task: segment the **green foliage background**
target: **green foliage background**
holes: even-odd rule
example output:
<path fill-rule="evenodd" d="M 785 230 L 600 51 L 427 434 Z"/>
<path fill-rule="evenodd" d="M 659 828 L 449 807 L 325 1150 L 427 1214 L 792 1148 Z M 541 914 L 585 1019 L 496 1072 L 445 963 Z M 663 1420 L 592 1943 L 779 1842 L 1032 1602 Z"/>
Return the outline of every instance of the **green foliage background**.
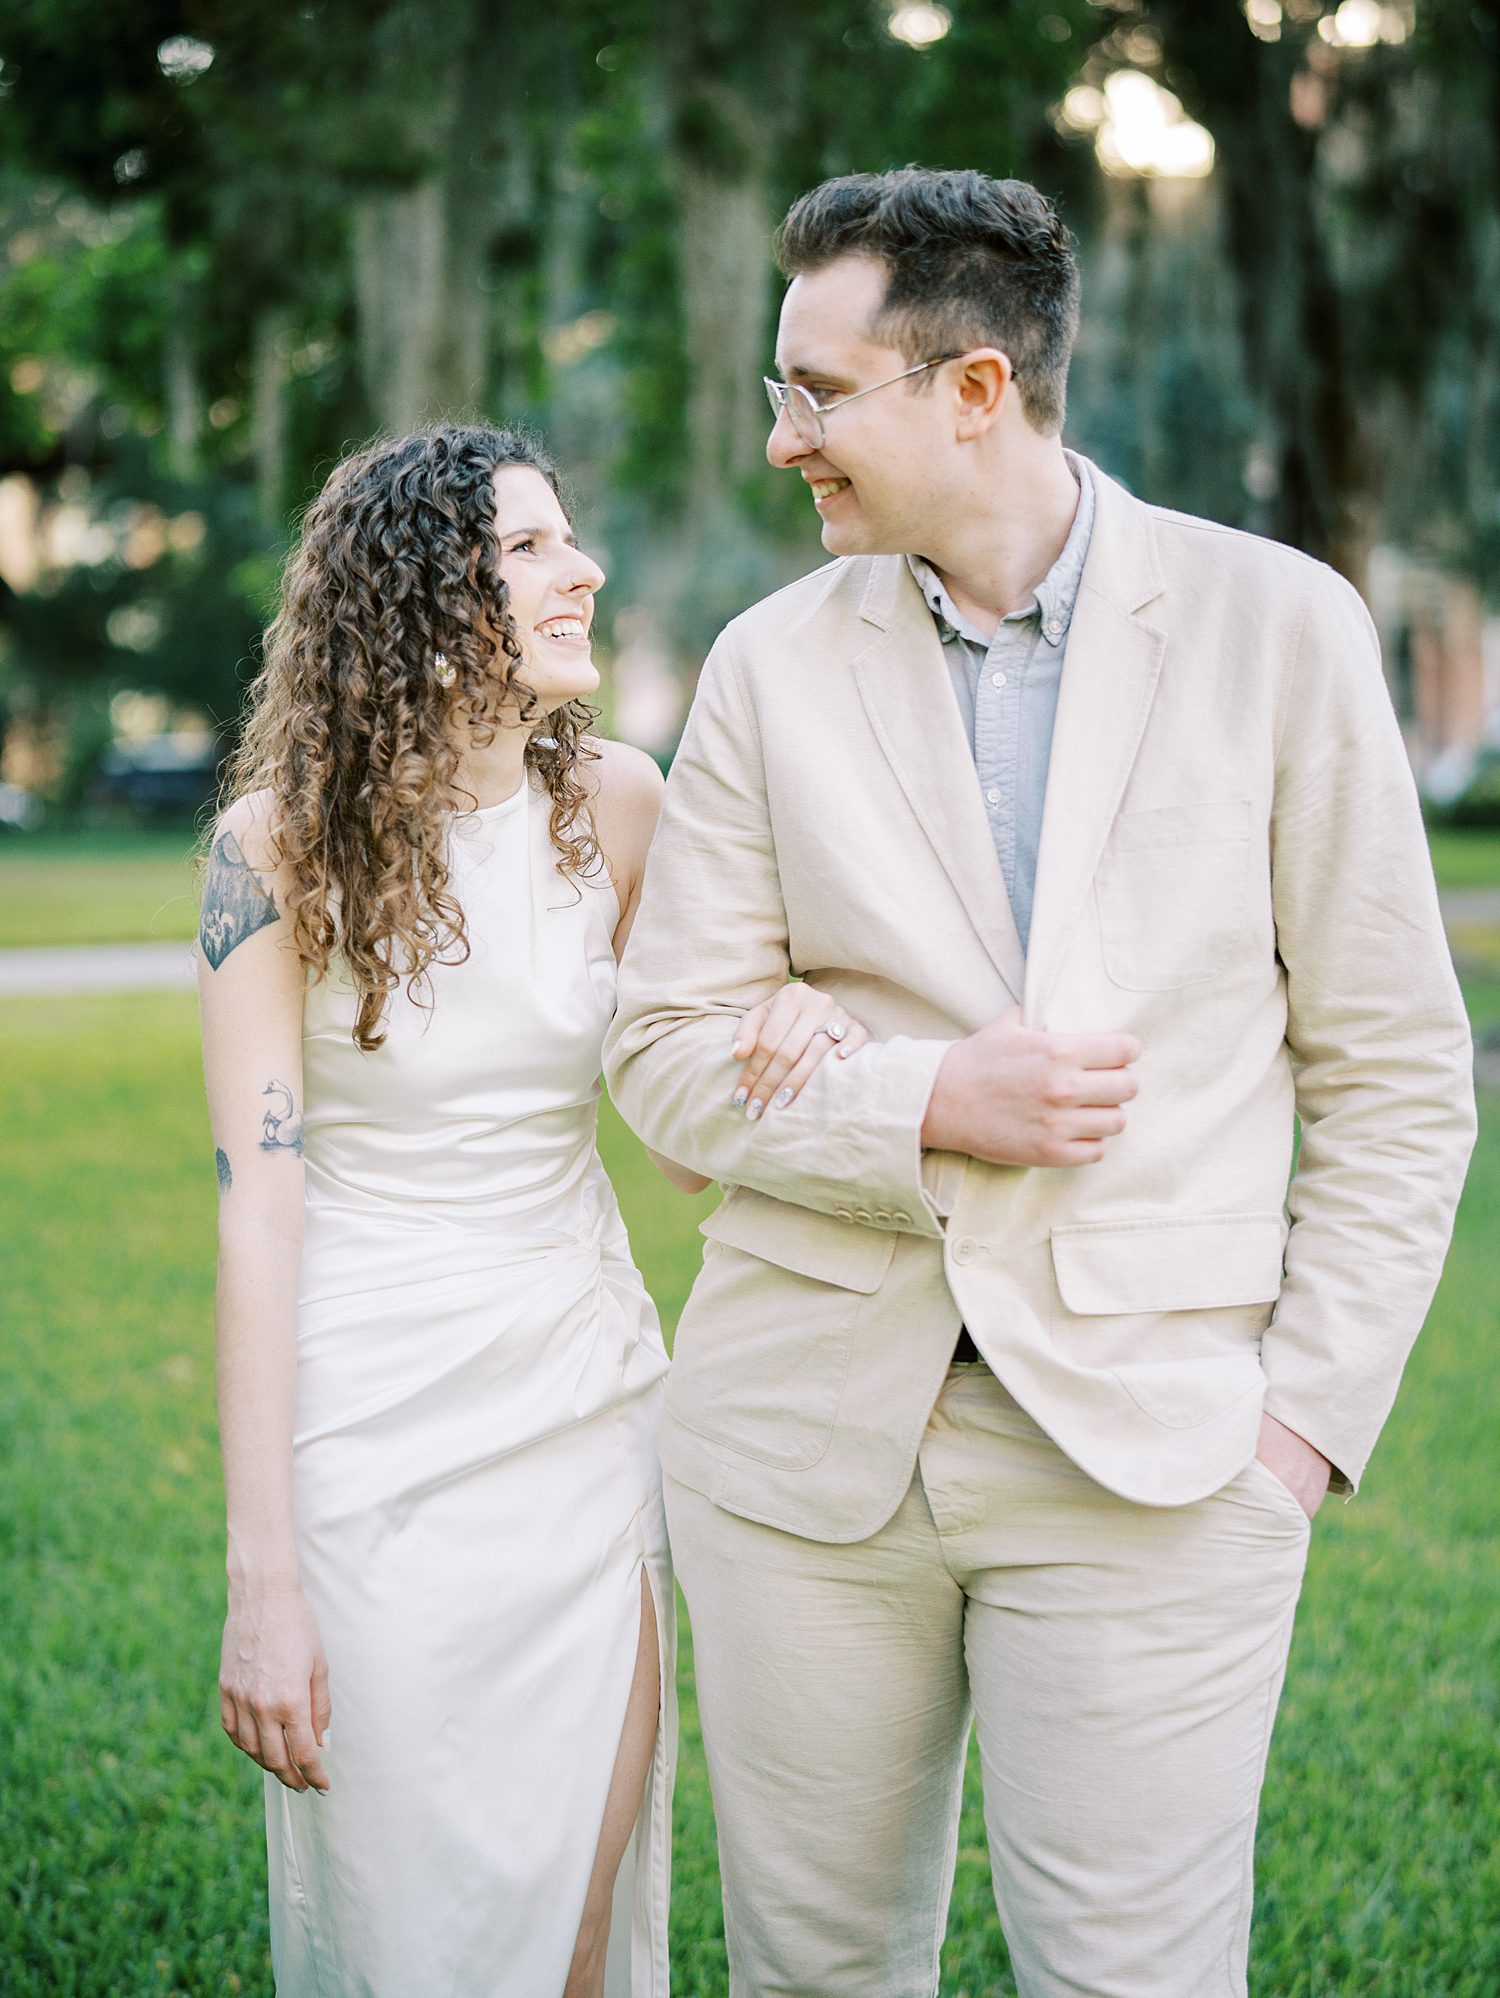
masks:
<path fill-rule="evenodd" d="M 1070 439 L 1148 497 L 1292 539 L 1360 580 L 1373 541 L 1391 538 L 1491 588 L 1500 519 L 1500 0 L 1396 0 L 1405 39 L 1356 51 L 1324 37 L 1335 0 L 1286 0 L 1273 40 L 1252 33 L 1239 0 L 950 0 L 948 34 L 924 49 L 896 40 L 878 0 L 566 0 L 539 12 L 463 0 L 172 0 L 11 0 L 0 20 L 0 477 L 23 478 L 44 512 L 70 507 L 106 529 L 107 553 L 59 558 L 0 594 L 0 723 L 75 736 L 60 789 L 79 794 L 118 689 L 153 688 L 231 730 L 294 516 L 344 449 L 374 431 L 462 409 L 543 427 L 573 479 L 585 535 L 609 557 L 605 615 L 643 605 L 688 677 L 723 619 L 820 556 L 814 524 L 792 482 L 767 474 L 759 379 L 772 347 L 771 233 L 791 197 L 826 174 L 920 161 L 1030 177 L 1058 199 L 1082 246 L 1086 310 L 1073 387 Z M 1215 133 L 1219 161 L 1203 184 L 1110 178 L 1063 104 L 1122 66 L 1151 74 Z M 141 522 L 189 527 L 153 550 Z"/>

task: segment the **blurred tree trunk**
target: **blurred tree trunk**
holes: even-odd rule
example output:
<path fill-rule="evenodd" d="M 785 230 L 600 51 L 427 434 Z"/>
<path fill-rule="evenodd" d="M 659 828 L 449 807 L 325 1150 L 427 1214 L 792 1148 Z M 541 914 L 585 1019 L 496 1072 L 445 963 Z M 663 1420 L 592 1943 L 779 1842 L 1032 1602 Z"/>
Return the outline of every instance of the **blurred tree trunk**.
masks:
<path fill-rule="evenodd" d="M 286 403 L 291 323 L 288 308 L 277 305 L 262 310 L 255 318 L 252 334 L 252 433 L 258 503 L 263 521 L 274 530 L 282 525 L 288 469 Z"/>
<path fill-rule="evenodd" d="M 459 197 L 452 173 L 444 173 L 406 190 L 373 196 L 360 203 L 355 213 L 354 252 L 362 377 L 376 418 L 382 429 L 401 434 L 444 415 L 473 410 L 483 402 L 487 386 L 487 298 L 483 282 L 488 242 L 473 213 L 479 203 Z"/>
<path fill-rule="evenodd" d="M 1346 313 L 1318 203 L 1318 145 L 1333 81 L 1317 68 L 1323 45 L 1284 33 L 1278 42 L 1252 37 L 1236 0 L 1151 0 L 1150 15 L 1163 31 L 1172 80 L 1214 137 L 1225 196 L 1228 250 L 1236 276 L 1248 379 L 1261 404 L 1277 483 L 1269 504 L 1271 534 L 1330 563 L 1363 590 L 1379 506 L 1376 459 L 1349 363 Z"/>
<path fill-rule="evenodd" d="M 168 464 L 173 477 L 188 481 L 197 476 L 204 421 L 204 398 L 200 370 L 196 321 L 187 289 L 179 283 L 166 324 L 163 359 Z"/>
<path fill-rule="evenodd" d="M 759 381 L 768 366 L 766 350 L 774 269 L 771 254 L 770 140 L 768 121 L 731 86 L 699 84 L 680 119 L 674 179 L 678 196 L 682 298 L 692 370 L 689 396 L 690 506 L 711 508 L 756 473 L 769 419 Z"/>
<path fill-rule="evenodd" d="M 513 99 L 521 94 L 516 76 L 503 74 L 507 41 L 490 8 L 474 0 L 446 16 L 458 50 L 411 108 L 427 162 L 427 172 L 412 185 L 368 194 L 355 208 L 353 251 L 361 374 L 376 420 L 383 429 L 399 433 L 444 416 L 477 412 L 486 402 L 490 351 L 490 295 L 486 279 L 505 189 L 506 122 L 515 122 Z"/>
<path fill-rule="evenodd" d="M 688 389 L 689 458 L 687 493 L 691 518 L 706 531 L 712 519 L 727 527 L 738 510 L 740 489 L 758 475 L 769 418 L 759 381 L 770 363 L 771 305 L 777 280 L 771 248 L 777 219 L 771 188 L 780 153 L 795 130 L 800 78 L 812 62 L 817 10 L 773 0 L 736 0 L 711 11 L 677 0 L 664 75 L 671 137 L 671 176 L 677 207 L 679 281 L 690 366 Z"/>
<path fill-rule="evenodd" d="M 481 385 L 468 369 L 461 322 L 471 315 L 464 310 L 464 270 L 455 267 L 443 181 L 436 176 L 415 187 L 368 197 L 356 208 L 353 238 L 361 368 L 366 390 L 380 428 L 400 434 L 415 428 L 450 405 L 463 402 Z"/>
<path fill-rule="evenodd" d="M 1106 211 L 1121 240 L 1127 276 L 1121 302 L 1124 357 L 1135 399 L 1135 426 L 1141 491 L 1150 496 L 1162 491 L 1162 432 L 1158 404 L 1160 311 L 1154 253 L 1157 235 L 1148 186 L 1143 180 L 1115 178 L 1106 187 Z"/>
<path fill-rule="evenodd" d="M 559 33 L 549 39 L 544 75 L 547 114 L 535 160 L 535 188 L 515 186 L 507 203 L 508 237 L 516 253 L 506 277 L 512 350 L 505 373 L 518 388 L 517 414 L 534 399 L 525 392 L 528 374 L 534 378 L 552 450 L 566 468 L 595 463 L 599 443 L 597 413 L 580 387 L 578 367 L 596 339 L 582 320 L 589 291 L 590 180 L 579 159 L 580 96 L 579 67 L 586 56 L 575 37 Z M 534 313 L 524 310 L 528 288 L 536 298 Z"/>
<path fill-rule="evenodd" d="M 540 244 L 541 310 L 544 335 L 560 331 L 580 314 L 584 290 L 587 212 L 587 181 L 578 159 L 579 100 L 576 45 L 559 34 L 552 49 L 546 77 L 549 110 L 546 170 L 545 223 Z"/>

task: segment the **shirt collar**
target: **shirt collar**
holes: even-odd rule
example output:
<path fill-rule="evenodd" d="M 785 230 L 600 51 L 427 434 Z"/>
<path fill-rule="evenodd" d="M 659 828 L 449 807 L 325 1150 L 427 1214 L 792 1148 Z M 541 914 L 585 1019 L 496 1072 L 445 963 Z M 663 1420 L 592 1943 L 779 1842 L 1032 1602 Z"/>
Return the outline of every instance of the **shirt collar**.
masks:
<path fill-rule="evenodd" d="M 1095 508 L 1094 484 L 1087 461 L 1071 451 L 1064 450 L 1065 459 L 1079 486 L 1079 500 L 1069 535 L 1058 557 L 1038 586 L 1032 603 L 1007 615 L 1002 624 L 1015 625 L 1039 617 L 1041 637 L 1054 648 L 1062 644 L 1070 626 L 1089 546 Z M 925 559 L 909 552 L 905 559 L 937 623 L 944 644 L 957 638 L 986 649 L 991 642 L 954 604 L 937 573 Z"/>

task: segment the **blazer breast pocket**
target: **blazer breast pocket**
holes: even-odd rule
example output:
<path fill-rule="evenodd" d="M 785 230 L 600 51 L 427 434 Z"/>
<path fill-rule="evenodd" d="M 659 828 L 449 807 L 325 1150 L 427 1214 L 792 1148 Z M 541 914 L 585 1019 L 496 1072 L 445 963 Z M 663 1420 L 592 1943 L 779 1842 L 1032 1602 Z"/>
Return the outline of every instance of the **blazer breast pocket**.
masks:
<path fill-rule="evenodd" d="M 1160 991 L 1209 980 L 1222 973 L 1234 950 L 1244 922 L 1250 853 L 1251 806 L 1248 798 L 1122 812 L 1116 820 L 1096 873 L 1095 890 L 1105 970 L 1113 984 L 1130 991 Z"/>

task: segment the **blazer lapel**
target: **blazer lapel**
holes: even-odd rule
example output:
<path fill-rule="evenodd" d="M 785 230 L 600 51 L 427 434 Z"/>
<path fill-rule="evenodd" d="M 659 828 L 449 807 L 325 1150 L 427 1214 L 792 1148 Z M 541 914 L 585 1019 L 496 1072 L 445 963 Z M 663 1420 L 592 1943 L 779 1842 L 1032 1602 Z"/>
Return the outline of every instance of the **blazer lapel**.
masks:
<path fill-rule="evenodd" d="M 1048 1001 L 1135 761 L 1163 661 L 1166 637 L 1139 614 L 1160 593 L 1161 585 L 1147 509 L 1095 469 L 1097 516 L 1068 638 L 1049 764 L 1025 980 L 1025 1016 L 1030 1026 L 1045 1027 Z"/>
<path fill-rule="evenodd" d="M 920 824 L 946 870 L 986 950 L 1015 1001 L 1020 1002 L 1025 974 L 1024 958 L 979 789 L 978 778 L 932 616 L 902 556 L 875 557 L 859 615 L 875 629 L 870 643 L 853 661 L 856 682 L 874 732 Z"/>

